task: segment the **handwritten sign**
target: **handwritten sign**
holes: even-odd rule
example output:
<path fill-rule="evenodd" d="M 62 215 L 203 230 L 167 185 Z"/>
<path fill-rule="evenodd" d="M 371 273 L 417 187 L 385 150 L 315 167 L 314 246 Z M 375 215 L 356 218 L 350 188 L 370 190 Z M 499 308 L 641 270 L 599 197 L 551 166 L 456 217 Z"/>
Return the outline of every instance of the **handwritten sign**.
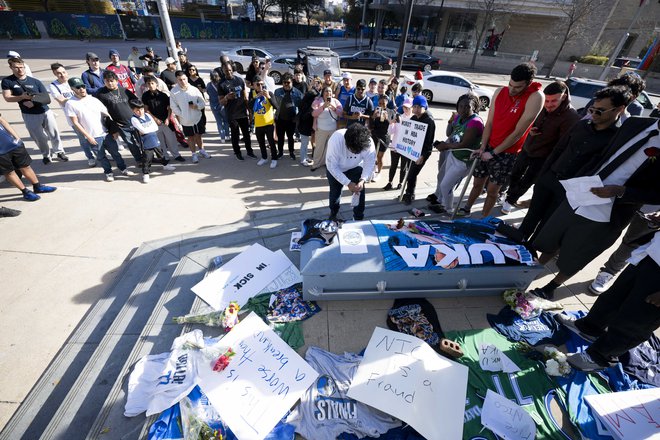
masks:
<path fill-rule="evenodd" d="M 511 373 L 521 371 L 519 367 L 498 348 L 494 345 L 490 344 L 481 344 L 479 352 L 479 363 L 482 370 L 487 371 Z"/>
<path fill-rule="evenodd" d="M 357 370 L 348 393 L 348 396 L 401 419 L 413 427 L 426 438 L 453 440 L 462 438 L 464 413 L 468 373 L 467 367 L 441 357 L 425 342 L 412 336 L 380 328 L 375 328 L 361 363 Z"/>
<path fill-rule="evenodd" d="M 219 268 L 210 273 L 190 290 L 196 294 L 216 311 L 225 309 L 230 301 L 237 301 L 241 307 L 246 303 L 248 299 L 255 295 L 276 278 L 293 263 L 282 253 L 275 253 L 256 243 Z"/>
<path fill-rule="evenodd" d="M 403 156 L 415 161 L 420 158 L 428 124 L 416 121 L 408 120 L 404 120 L 399 123 L 402 126 L 400 126 L 393 144 L 394 149 Z"/>
<path fill-rule="evenodd" d="M 536 426 L 531 416 L 523 409 L 515 403 L 495 392 L 488 390 L 486 396 L 482 409 L 481 416 L 481 424 L 506 440 L 534 440 L 536 433 Z"/>
<path fill-rule="evenodd" d="M 207 396 L 210 402 L 239 440 L 260 440 L 266 437 L 279 421 L 317 378 L 318 373 L 312 368 L 292 349 L 267 326 L 253 311 L 228 333 L 218 344 L 224 347 L 231 347 L 236 353 L 225 370 L 218 372 L 212 371 L 212 362 L 203 363 L 199 367 L 200 387 Z"/>
<path fill-rule="evenodd" d="M 586 401 L 593 410 L 595 414 L 607 427 L 611 435 L 618 439 L 660 439 L 660 388 L 655 388 L 647 389 L 585 396 Z"/>

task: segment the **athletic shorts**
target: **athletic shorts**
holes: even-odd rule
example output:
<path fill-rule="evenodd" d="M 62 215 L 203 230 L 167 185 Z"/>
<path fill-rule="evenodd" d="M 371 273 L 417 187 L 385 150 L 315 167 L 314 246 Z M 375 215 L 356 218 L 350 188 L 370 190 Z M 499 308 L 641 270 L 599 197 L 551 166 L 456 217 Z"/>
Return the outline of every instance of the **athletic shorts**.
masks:
<path fill-rule="evenodd" d="M 5 175 L 18 169 L 30 166 L 32 160 L 24 145 L 21 145 L 13 150 L 0 156 L 0 174 Z"/>
<path fill-rule="evenodd" d="M 508 183 L 517 155 L 518 154 L 501 153 L 493 156 L 493 158 L 487 161 L 479 161 L 475 168 L 473 175 L 476 178 L 481 178 L 488 177 L 490 182 L 500 185 L 504 185 Z"/>
<path fill-rule="evenodd" d="M 198 134 L 205 134 L 206 118 L 203 112 L 200 120 L 197 124 L 190 126 L 182 125 L 183 132 L 185 136 L 189 137 Z"/>

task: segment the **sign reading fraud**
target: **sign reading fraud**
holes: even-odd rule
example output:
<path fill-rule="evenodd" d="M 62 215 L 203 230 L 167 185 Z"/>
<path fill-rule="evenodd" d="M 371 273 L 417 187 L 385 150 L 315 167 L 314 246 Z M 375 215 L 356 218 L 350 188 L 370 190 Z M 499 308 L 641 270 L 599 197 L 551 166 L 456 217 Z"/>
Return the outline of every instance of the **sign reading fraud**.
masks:
<path fill-rule="evenodd" d="M 428 126 L 426 123 L 409 120 L 404 120 L 399 123 L 401 126 L 397 132 L 397 136 L 394 141 L 394 149 L 401 155 L 414 161 L 418 160 L 420 157 Z"/>
<path fill-rule="evenodd" d="M 533 256 L 525 247 L 496 232 L 496 225 L 486 220 L 475 220 L 464 219 L 451 222 L 433 221 L 412 221 L 403 223 L 372 223 L 377 233 L 386 271 L 428 270 L 451 269 L 461 267 L 501 265 L 534 265 Z"/>

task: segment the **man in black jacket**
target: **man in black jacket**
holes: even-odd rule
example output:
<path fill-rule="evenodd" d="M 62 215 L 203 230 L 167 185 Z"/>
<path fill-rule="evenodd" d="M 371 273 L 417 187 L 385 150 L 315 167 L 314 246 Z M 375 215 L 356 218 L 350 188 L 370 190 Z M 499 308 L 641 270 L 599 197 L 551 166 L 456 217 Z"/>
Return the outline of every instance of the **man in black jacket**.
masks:
<path fill-rule="evenodd" d="M 418 176 L 427 160 L 431 155 L 433 148 L 433 143 L 435 136 L 435 123 L 433 119 L 427 111 L 428 105 L 426 98 L 422 95 L 418 95 L 413 100 L 413 105 L 412 110 L 413 114 L 411 121 L 427 124 L 426 133 L 420 157 L 416 161 L 411 163 L 411 167 L 408 176 L 406 186 L 406 192 L 401 200 L 404 204 L 409 205 L 416 199 L 414 194 Z"/>

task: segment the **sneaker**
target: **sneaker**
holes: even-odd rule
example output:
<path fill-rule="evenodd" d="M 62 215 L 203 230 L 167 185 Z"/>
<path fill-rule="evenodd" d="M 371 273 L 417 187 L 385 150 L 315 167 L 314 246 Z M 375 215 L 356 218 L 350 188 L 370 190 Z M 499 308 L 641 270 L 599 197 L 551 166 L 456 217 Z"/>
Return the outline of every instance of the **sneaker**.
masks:
<path fill-rule="evenodd" d="M 300 162 L 301 165 L 306 167 L 311 166 L 311 164 L 309 160 L 307 159 L 305 159 Z"/>
<path fill-rule="evenodd" d="M 209 159 L 211 158 L 210 154 L 205 151 L 204 149 L 200 149 L 199 152 L 198 152 L 201 157 L 205 159 Z"/>
<path fill-rule="evenodd" d="M 0 207 L 0 218 L 3 217 L 15 217 L 21 214 L 21 211 L 5 207 Z"/>
<path fill-rule="evenodd" d="M 193 153 L 192 156 L 192 163 L 195 164 L 199 163 L 199 157 L 198 153 Z"/>
<path fill-rule="evenodd" d="M 64 152 L 60 152 L 56 154 L 58 155 L 57 156 L 58 160 L 65 162 L 68 162 L 69 160 L 69 159 Z"/>
<path fill-rule="evenodd" d="M 257 162 L 258 167 L 259 166 L 262 166 L 268 162 L 268 160 L 263 158 L 261 159 Z"/>
<path fill-rule="evenodd" d="M 602 366 L 593 360 L 589 354 L 585 352 L 579 353 L 567 354 L 567 362 L 573 367 L 578 370 L 585 372 L 593 372 L 603 370 L 609 366 Z"/>
<path fill-rule="evenodd" d="M 388 182 L 382 189 L 385 191 L 388 191 L 393 189 L 393 187 L 391 183 L 392 182 Z"/>
<path fill-rule="evenodd" d="M 41 197 L 32 191 L 28 189 L 27 189 L 23 191 L 23 196 L 24 200 L 32 202 L 35 201 L 39 200 Z"/>
<path fill-rule="evenodd" d="M 276 168 L 277 166 L 277 160 L 271 160 L 270 167 L 272 169 Z"/>
<path fill-rule="evenodd" d="M 257 156 L 253 153 L 249 153 L 245 154 L 248 155 L 246 156 L 252 159 L 257 159 Z"/>
<path fill-rule="evenodd" d="M 177 168 L 172 165 L 164 165 L 163 168 L 163 170 L 168 171 L 175 171 L 176 169 Z"/>
<path fill-rule="evenodd" d="M 148 174 L 144 174 L 142 177 L 142 183 L 149 183 L 150 179 L 150 175 Z"/>
<path fill-rule="evenodd" d="M 240 154 L 236 154 L 236 156 L 237 160 L 242 161 L 244 161 L 244 159 L 242 155 Z"/>
<path fill-rule="evenodd" d="M 561 313 L 554 315 L 554 319 L 559 323 L 563 325 L 571 331 L 579 336 L 583 339 L 589 342 L 595 342 L 598 337 L 591 335 L 587 334 L 578 329 L 575 323 L 576 319 L 575 317 Z"/>
<path fill-rule="evenodd" d="M 175 156 L 174 160 L 180 162 L 185 162 L 185 158 L 180 155 L 176 157 Z"/>
<path fill-rule="evenodd" d="M 411 205 L 415 198 L 413 194 L 409 194 L 407 193 L 403 195 L 402 202 L 406 205 Z"/>
<path fill-rule="evenodd" d="M 295 153 L 290 153 L 290 158 L 295 161 L 296 160 L 296 156 Z"/>
<path fill-rule="evenodd" d="M 612 283 L 615 276 L 604 271 L 600 271 L 594 280 L 589 286 L 588 288 L 591 293 L 595 295 L 599 295 L 608 290 Z"/>
<path fill-rule="evenodd" d="M 402 188 L 402 184 L 400 183 L 396 186 L 396 190 L 401 190 Z"/>
<path fill-rule="evenodd" d="M 433 204 L 434 203 L 438 203 L 439 201 L 439 200 L 435 193 L 432 193 L 428 195 L 425 200 Z"/>
<path fill-rule="evenodd" d="M 41 193 L 50 193 L 56 191 L 57 189 L 56 187 L 44 185 L 42 184 L 37 184 L 34 188 L 34 192 L 38 194 Z"/>
<path fill-rule="evenodd" d="M 95 167 L 96 165 L 96 160 L 94 159 L 88 159 L 87 162 L 89 167 L 92 168 L 90 167 Z"/>
<path fill-rule="evenodd" d="M 44 157 L 43 156 L 42 162 L 46 165 L 48 165 L 52 163 L 52 159 L 48 156 Z"/>
<path fill-rule="evenodd" d="M 134 173 L 126 168 L 123 170 L 121 170 L 121 174 L 125 176 L 133 176 L 134 174 Z"/>
<path fill-rule="evenodd" d="M 220 138 L 222 143 L 226 142 L 226 138 L 225 136 L 221 136 Z"/>
<path fill-rule="evenodd" d="M 471 212 L 470 210 L 463 207 L 460 207 L 456 212 L 456 216 L 459 217 L 469 217 L 471 216 Z"/>
<path fill-rule="evenodd" d="M 332 214 L 332 212 L 328 219 L 337 223 L 344 223 L 345 221 L 342 217 L 337 214 Z"/>
<path fill-rule="evenodd" d="M 512 211 L 513 207 L 514 206 L 505 200 L 501 207 L 501 213 L 507 215 L 505 214 L 509 214 Z"/>
<path fill-rule="evenodd" d="M 434 204 L 430 204 L 428 207 L 429 209 L 435 213 L 440 214 L 445 214 L 448 212 L 447 211 L 444 206 L 438 203 Z"/>
<path fill-rule="evenodd" d="M 105 174 L 105 180 L 108 182 L 112 182 L 116 179 L 114 179 L 114 174 L 112 173 L 107 173 L 109 174 Z"/>

